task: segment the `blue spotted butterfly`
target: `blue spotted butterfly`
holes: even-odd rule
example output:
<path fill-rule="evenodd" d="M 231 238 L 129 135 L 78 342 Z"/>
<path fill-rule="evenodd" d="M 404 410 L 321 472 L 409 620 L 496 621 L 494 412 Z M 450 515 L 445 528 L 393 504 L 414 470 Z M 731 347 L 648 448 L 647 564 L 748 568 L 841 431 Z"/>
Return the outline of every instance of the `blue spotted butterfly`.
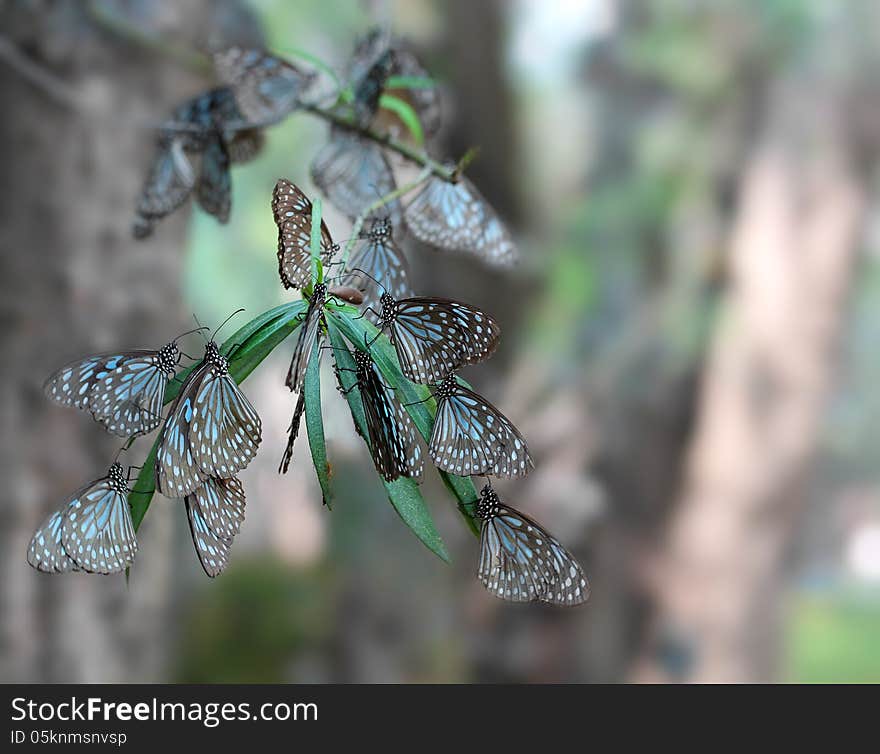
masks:
<path fill-rule="evenodd" d="M 345 393 L 358 387 L 363 404 L 370 450 L 376 470 L 387 481 L 393 481 L 400 477 L 421 478 L 423 466 L 422 452 L 418 442 L 412 421 L 405 409 L 394 394 L 394 390 L 383 382 L 370 355 L 365 351 L 355 350 L 356 380 L 350 387 L 341 391 Z"/>
<path fill-rule="evenodd" d="M 429 178 L 405 209 L 405 221 L 415 237 L 429 245 L 452 251 L 460 250 L 472 253 L 488 264 L 501 267 L 509 266 L 517 260 L 518 254 L 516 247 L 509 233 L 492 208 L 480 194 L 470 181 L 462 176 L 453 184 L 436 176 Z"/>
<path fill-rule="evenodd" d="M 323 312 L 328 290 L 327 284 L 319 283 L 314 286 L 305 317 L 298 336 L 285 384 L 293 392 L 299 391 L 303 385 L 306 369 L 315 349 L 315 345 L 319 336 L 323 319 Z"/>
<path fill-rule="evenodd" d="M 376 309 L 380 306 L 380 287 L 384 288 L 395 300 L 402 299 L 412 295 L 406 258 L 394 241 L 392 221 L 387 217 L 373 219 L 371 227 L 366 233 L 362 233 L 360 245 L 355 248 L 348 267 L 349 271 L 343 277 L 344 284 L 358 287 L 363 294 L 361 302 L 367 315 L 377 325 L 381 319 Z"/>
<path fill-rule="evenodd" d="M 334 206 L 351 219 L 355 218 L 367 207 L 381 197 L 395 191 L 396 185 L 391 167 L 382 149 L 376 144 L 361 138 L 356 134 L 335 128 L 330 131 L 330 139 L 313 160 L 310 171 L 313 182 Z M 398 226 L 402 223 L 403 213 L 399 200 L 394 200 L 385 206 L 394 225 Z"/>
<path fill-rule="evenodd" d="M 196 189 L 196 199 L 203 210 L 214 217 L 222 224 L 228 223 L 232 198 L 231 189 L 230 160 L 227 148 L 219 132 L 215 132 L 208 141 L 202 156 L 201 168 Z"/>
<path fill-rule="evenodd" d="M 234 47 L 214 55 L 214 65 L 220 80 L 231 87 L 241 113 L 251 122 L 265 125 L 278 122 L 299 106 L 303 95 L 315 80 L 316 74 L 302 70 L 287 61 L 269 54 L 262 50 Z"/>
<path fill-rule="evenodd" d="M 230 478 L 247 466 L 255 455 L 261 440 L 261 418 L 229 374 L 229 362 L 212 340 L 207 344 L 203 360 L 189 374 L 169 413 L 160 435 L 156 468 L 157 489 L 167 497 L 182 498 L 195 492 L 208 477 Z"/>
<path fill-rule="evenodd" d="M 237 478 L 222 479 L 210 477 L 192 493 L 184 498 L 194 546 L 200 562 L 206 574 L 213 579 L 227 566 L 230 547 L 233 539 L 240 529 L 245 513 L 246 500 L 242 486 Z"/>
<path fill-rule="evenodd" d="M 532 519 L 501 503 L 496 492 L 488 483 L 481 491 L 474 512 L 481 521 L 480 554 L 478 577 L 485 587 L 497 597 L 514 602 L 540 601 L 562 606 L 572 606 L 586 602 L 590 593 L 590 587 L 581 567 L 570 553 L 554 538 Z"/>
<path fill-rule="evenodd" d="M 36 531 L 28 547 L 27 559 L 29 564 L 40 571 L 57 573 L 78 570 L 100 574 L 118 573 L 129 567 L 134 559 L 138 548 L 128 502 L 128 483 L 122 466 L 115 462 L 110 468 L 107 476 L 91 483 L 72 496 L 59 511 L 51 515 Z"/>
<path fill-rule="evenodd" d="M 485 360 L 496 348 L 500 335 L 500 329 L 495 320 L 481 311 L 464 303 L 437 297 L 414 297 L 397 300 L 386 290 L 379 299 L 382 305 L 379 321 L 380 329 L 387 332 L 396 349 L 402 371 L 408 379 L 424 384 L 441 381 L 461 366 Z"/>
<path fill-rule="evenodd" d="M 522 435 L 501 412 L 481 396 L 458 383 L 453 373 L 435 387 L 437 411 L 429 445 L 429 454 L 437 467 L 449 473 L 460 476 L 487 475 L 510 478 L 525 476 L 534 465 Z"/>
<path fill-rule="evenodd" d="M 180 356 L 176 341 L 172 341 L 157 351 L 141 350 L 91 356 L 68 364 L 51 375 L 44 385 L 45 392 L 51 399 L 61 404 L 89 411 L 109 432 L 126 438 L 152 432 L 160 423 L 164 395 L 168 382 L 174 375 Z"/>

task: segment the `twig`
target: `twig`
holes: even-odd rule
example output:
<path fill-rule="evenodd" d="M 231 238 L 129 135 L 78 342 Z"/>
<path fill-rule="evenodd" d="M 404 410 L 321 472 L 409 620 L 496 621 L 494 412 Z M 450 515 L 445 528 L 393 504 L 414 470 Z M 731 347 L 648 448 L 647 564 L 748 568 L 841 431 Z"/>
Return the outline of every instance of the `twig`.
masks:
<path fill-rule="evenodd" d="M 76 110 L 80 110 L 80 102 L 75 90 L 64 81 L 56 76 L 47 69 L 32 61 L 19 50 L 13 42 L 4 36 L 0 36 L 0 57 L 19 73 L 24 78 L 34 84 L 57 102 L 65 106 Z"/>
<path fill-rule="evenodd" d="M 431 176 L 432 170 L 430 166 L 426 166 L 415 180 L 396 189 L 381 197 L 363 210 L 354 220 L 350 237 L 345 246 L 341 260 L 343 272 L 346 270 L 349 258 L 354 245 L 358 240 L 361 228 L 370 214 L 415 189 Z"/>

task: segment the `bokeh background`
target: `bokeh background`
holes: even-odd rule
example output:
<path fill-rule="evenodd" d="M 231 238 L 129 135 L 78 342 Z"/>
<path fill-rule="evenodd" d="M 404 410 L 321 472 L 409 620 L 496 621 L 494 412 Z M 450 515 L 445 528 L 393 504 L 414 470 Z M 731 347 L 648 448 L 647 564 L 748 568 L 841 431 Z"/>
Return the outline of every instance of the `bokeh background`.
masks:
<path fill-rule="evenodd" d="M 2 455 L 0 459 L 0 681 L 578 682 L 667 681 L 880 681 L 880 210 L 876 171 L 880 134 L 880 5 L 812 0 L 533 0 L 350 2 L 344 0 L 173 2 L 162 0 L 11 0 L 0 6 L 0 300 Z M 468 173 L 516 233 L 525 260 L 511 275 L 406 242 L 417 291 L 474 302 L 497 316 L 505 334 L 495 357 L 466 376 L 520 426 L 538 464 L 526 481 L 496 485 L 508 501 L 539 519 L 579 556 L 592 580 L 593 597 L 580 609 L 507 605 L 486 594 L 474 576 L 478 548 L 439 482 L 429 474 L 424 489 L 453 559 L 451 567 L 435 558 L 407 531 L 389 506 L 339 396 L 330 394 L 324 407 L 338 501 L 332 512 L 322 508 L 303 437 L 287 477 L 276 473 L 294 400 L 282 385 L 292 343 L 285 343 L 243 386 L 264 419 L 260 456 L 243 475 L 249 509 L 227 573 L 210 582 L 197 564 L 181 503 L 156 497 L 140 533 L 141 550 L 130 578 L 40 575 L 26 566 L 25 549 L 34 527 L 76 487 L 103 473 L 119 444 L 83 415 L 48 404 L 39 388 L 46 374 L 69 358 L 112 347 L 156 347 L 198 318 L 215 323 L 241 305 L 252 315 L 287 299 L 277 280 L 270 192 L 279 175 L 311 188 L 307 167 L 326 136 L 326 125 L 303 113 L 270 130 L 267 149 L 254 163 L 234 169 L 233 213 L 228 226 L 189 209 L 165 221 L 149 242 L 131 240 L 132 209 L 151 153 L 154 126 L 177 103 L 212 84 L 187 53 L 223 42 L 265 43 L 279 55 L 304 50 L 341 69 L 357 36 L 377 23 L 407 37 L 444 90 L 446 126 L 433 150 L 440 158 L 482 148 Z M 331 229 L 345 239 L 347 222 L 331 213 Z"/>

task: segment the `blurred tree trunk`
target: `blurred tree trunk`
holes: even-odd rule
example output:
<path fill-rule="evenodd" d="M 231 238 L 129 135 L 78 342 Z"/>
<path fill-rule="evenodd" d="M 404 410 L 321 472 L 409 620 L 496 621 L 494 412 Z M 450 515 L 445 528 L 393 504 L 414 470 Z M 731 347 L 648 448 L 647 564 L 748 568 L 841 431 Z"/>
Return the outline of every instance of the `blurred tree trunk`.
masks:
<path fill-rule="evenodd" d="M 128 588 L 123 577 L 101 577 L 79 574 L 54 577 L 32 571 L 24 558 L 34 528 L 74 490 L 105 472 L 120 443 L 82 414 L 51 405 L 41 394 L 42 379 L 65 361 L 100 349 L 157 347 L 186 327 L 188 316 L 180 302 L 181 261 L 185 238 L 185 212 L 165 223 L 151 242 L 136 243 L 130 234 L 134 203 L 152 150 L 153 136 L 146 124 L 159 122 L 172 104 L 206 86 L 160 55 L 139 48 L 91 17 L 87 3 L 39 2 L 2 6 L 0 84 L 7 107 L 0 123 L 0 142 L 3 148 L 0 299 L 3 303 L 2 458 L 3 498 L 0 502 L 0 553 L 3 565 L 0 586 L 0 678 L 4 681 L 144 681 L 161 679 L 168 642 L 173 581 L 170 558 L 171 526 L 183 523 L 169 506 L 155 505 L 140 534 L 141 551 Z M 159 0 L 151 3 L 100 3 L 141 31 L 175 35 L 178 45 L 192 47 L 228 19 L 220 14 L 236 8 L 238 3 L 173 3 Z M 122 462 L 139 463 L 151 439 L 144 439 Z"/>
<path fill-rule="evenodd" d="M 649 644 L 635 672 L 639 680 L 688 680 L 702 682 L 741 682 L 774 680 L 782 603 L 785 558 L 803 504 L 829 384 L 835 375 L 835 348 L 842 325 L 846 296 L 855 263 L 865 201 L 861 177 L 854 171 L 839 93 L 828 86 L 802 79 L 783 82 L 771 96 L 767 124 L 746 171 L 731 246 L 728 287 L 722 301 L 723 316 L 704 368 L 697 423 L 689 451 L 681 494 L 661 558 L 652 575 L 659 610 Z"/>

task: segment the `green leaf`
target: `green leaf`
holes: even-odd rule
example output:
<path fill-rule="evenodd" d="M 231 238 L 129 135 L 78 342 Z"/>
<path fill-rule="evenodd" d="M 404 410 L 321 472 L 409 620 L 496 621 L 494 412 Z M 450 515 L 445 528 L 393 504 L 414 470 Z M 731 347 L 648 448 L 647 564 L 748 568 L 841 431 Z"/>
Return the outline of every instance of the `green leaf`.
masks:
<path fill-rule="evenodd" d="M 332 323 L 354 344 L 361 350 L 366 350 L 364 344 L 371 343 L 370 353 L 388 384 L 396 388 L 398 399 L 404 404 L 416 427 L 426 442 L 430 443 L 437 403 L 426 386 L 412 383 L 401 372 L 394 347 L 384 334 L 377 337 L 379 330 L 365 318 L 360 318 L 356 309 L 350 306 L 336 306 L 331 304 L 326 311 L 328 324 Z M 479 534 L 479 524 L 474 514 L 474 506 L 478 496 L 470 477 L 460 477 L 438 470 L 444 483 L 457 499 L 459 510 L 472 532 Z"/>
<path fill-rule="evenodd" d="M 400 478 L 392 482 L 383 481 L 391 503 L 404 522 L 427 547 L 445 561 L 449 562 L 449 555 L 435 525 L 429 509 L 416 482 L 407 478 Z M 348 391 L 345 396 L 349 404 L 356 427 L 366 443 L 369 445 L 367 426 L 360 391 L 354 387 L 356 383 L 356 377 L 353 371 L 337 371 L 343 390 Z M 334 357 L 340 370 L 355 370 L 355 362 L 336 323 L 336 318 L 332 315 L 327 318 L 328 332 L 334 351 Z M 352 310 L 356 316 L 356 310 Z"/>
<path fill-rule="evenodd" d="M 220 350 L 226 354 L 235 349 L 234 355 L 230 360 L 230 375 L 239 385 L 271 351 L 300 326 L 297 317 L 305 310 L 307 302 L 300 300 L 276 307 L 256 317 L 225 341 Z M 128 498 L 135 530 L 141 525 L 155 492 L 155 466 L 161 431 L 155 439 L 133 488 Z M 176 398 L 189 375 L 201 362 L 197 362 L 181 372 L 167 387 L 164 399 L 165 406 Z"/>
<path fill-rule="evenodd" d="M 398 116 L 410 132 L 416 144 L 420 146 L 424 144 L 424 134 L 422 126 L 418 116 L 415 111 L 409 103 L 393 95 L 383 93 L 380 97 L 379 101 L 380 107 L 393 112 Z"/>
<path fill-rule="evenodd" d="M 316 340 L 305 374 L 304 383 L 305 418 L 308 438 L 312 459 L 323 497 L 323 502 L 328 508 L 332 507 L 333 494 L 330 482 L 331 470 L 327 457 L 321 407 L 320 380 L 320 342 Z"/>
<path fill-rule="evenodd" d="M 413 76 L 391 76 L 386 80 L 385 89 L 423 89 L 434 88 L 438 85 L 435 80 L 429 77 Z"/>
<path fill-rule="evenodd" d="M 313 54 L 296 47 L 286 47 L 278 48 L 278 51 L 288 56 L 297 57 L 305 60 L 328 75 L 333 81 L 338 90 L 342 85 L 338 76 L 332 66 Z"/>
<path fill-rule="evenodd" d="M 321 283 L 323 279 L 323 272 L 320 260 L 321 248 L 321 230 L 322 202 L 320 198 L 316 197 L 313 202 L 311 216 L 311 236 L 310 240 L 311 258 L 311 276 L 313 280 L 317 279 Z"/>

